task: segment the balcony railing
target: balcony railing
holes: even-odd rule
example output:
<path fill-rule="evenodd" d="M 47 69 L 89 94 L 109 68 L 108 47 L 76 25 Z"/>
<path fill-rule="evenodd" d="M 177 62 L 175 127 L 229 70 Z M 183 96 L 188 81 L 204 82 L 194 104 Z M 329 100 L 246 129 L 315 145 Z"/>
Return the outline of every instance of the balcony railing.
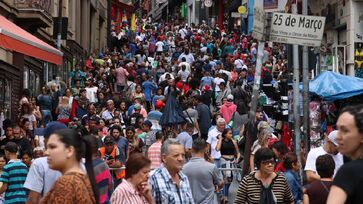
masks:
<path fill-rule="evenodd" d="M 51 2 L 51 0 L 14 0 L 14 5 L 17 9 L 22 10 L 31 10 L 44 12 L 45 14 L 50 16 Z"/>

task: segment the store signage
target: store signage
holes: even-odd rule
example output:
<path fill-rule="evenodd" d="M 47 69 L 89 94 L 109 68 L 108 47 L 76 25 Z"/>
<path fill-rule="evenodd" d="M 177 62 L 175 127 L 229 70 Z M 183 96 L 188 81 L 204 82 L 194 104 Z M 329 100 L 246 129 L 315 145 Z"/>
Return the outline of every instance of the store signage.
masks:
<path fill-rule="evenodd" d="M 323 35 L 324 28 L 325 24 L 325 17 L 310 16 L 280 13 L 273 13 L 271 21 L 270 37 L 270 41 L 275 42 L 300 45 L 317 47 L 320 46 Z"/>
<path fill-rule="evenodd" d="M 266 15 L 263 9 L 258 7 L 254 7 L 253 23 L 252 34 L 253 38 L 257 38 L 256 39 L 261 41 L 264 40 L 265 34 L 265 17 Z"/>
<path fill-rule="evenodd" d="M 231 12 L 231 17 L 234 18 L 241 18 L 242 16 L 243 15 L 237 12 Z"/>

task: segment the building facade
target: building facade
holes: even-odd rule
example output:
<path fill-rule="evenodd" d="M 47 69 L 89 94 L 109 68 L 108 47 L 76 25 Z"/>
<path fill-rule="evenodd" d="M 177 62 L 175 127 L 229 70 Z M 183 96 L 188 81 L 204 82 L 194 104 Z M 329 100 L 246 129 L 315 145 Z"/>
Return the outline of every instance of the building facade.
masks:
<path fill-rule="evenodd" d="M 0 3 L 0 15 L 3 16 L 11 22 L 50 46 L 56 47 L 56 41 L 53 37 L 53 18 L 60 15 L 59 11 L 61 6 L 61 17 L 68 17 L 68 23 L 66 35 L 67 39 L 61 41 L 62 63 L 57 65 L 48 61 L 17 52 L 17 51 L 0 46 L 0 114 L 3 114 L 5 118 L 15 119 L 18 112 L 18 103 L 23 89 L 27 88 L 31 90 L 33 96 L 37 96 L 40 92 L 40 88 L 54 77 L 60 77 L 61 80 L 67 81 L 70 72 L 76 63 L 82 63 L 89 54 L 93 52 L 97 53 L 106 49 L 107 43 L 107 0 L 2 0 Z"/>

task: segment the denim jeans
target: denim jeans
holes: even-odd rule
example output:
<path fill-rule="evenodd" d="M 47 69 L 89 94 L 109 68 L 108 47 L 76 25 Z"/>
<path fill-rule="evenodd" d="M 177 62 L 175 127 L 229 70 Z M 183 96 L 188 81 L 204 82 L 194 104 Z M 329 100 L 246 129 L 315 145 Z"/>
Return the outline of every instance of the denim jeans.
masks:
<path fill-rule="evenodd" d="M 49 122 L 53 121 L 52 120 L 52 115 L 50 110 L 41 110 L 42 118 L 42 122 L 45 127 Z"/>

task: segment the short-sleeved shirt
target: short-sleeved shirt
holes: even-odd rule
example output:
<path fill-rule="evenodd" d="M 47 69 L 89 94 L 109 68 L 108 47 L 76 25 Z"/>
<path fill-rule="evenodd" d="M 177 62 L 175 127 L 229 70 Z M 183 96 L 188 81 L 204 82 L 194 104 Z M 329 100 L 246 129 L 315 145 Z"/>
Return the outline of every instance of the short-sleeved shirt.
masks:
<path fill-rule="evenodd" d="M 363 199 L 363 176 L 362 172 L 363 166 L 363 159 L 359 159 L 347 163 L 342 166 L 338 171 L 334 179 L 333 184 L 333 185 L 337 186 L 343 190 L 347 195 L 347 199 L 345 203 L 350 204 L 361 203 Z"/>
<path fill-rule="evenodd" d="M 94 171 L 95 179 L 96 184 L 99 191 L 99 202 L 100 204 L 107 203 L 109 200 L 109 193 L 110 193 L 108 189 L 110 184 L 112 183 L 112 180 L 109 168 L 107 164 L 101 159 L 98 157 L 94 159 L 93 158 L 92 164 L 93 162 L 93 167 Z"/>
<path fill-rule="evenodd" d="M 221 154 L 220 151 L 217 151 L 216 148 L 218 141 L 217 136 L 223 134 L 216 128 L 218 127 L 214 127 L 208 134 L 207 144 L 208 142 L 211 146 L 211 157 L 214 159 L 219 159 L 221 158 Z"/>
<path fill-rule="evenodd" d="M 62 174 L 58 171 L 53 170 L 49 168 L 47 161 L 47 157 L 42 157 L 34 160 L 30 168 L 24 184 L 24 187 L 28 189 L 39 193 L 44 196 L 47 192 L 49 192 L 55 182 L 61 175 Z"/>
<path fill-rule="evenodd" d="M 263 186 L 261 181 L 255 178 L 255 173 L 257 172 L 253 172 L 243 178 L 237 191 L 236 200 L 235 198 L 235 203 L 242 203 L 257 204 L 261 202 L 259 202 L 261 193 Z M 282 174 L 277 174 L 277 176 L 273 179 L 271 184 L 272 188 L 271 189 L 277 202 L 275 203 L 292 203 L 294 202 L 292 194 L 287 182 L 285 178 Z"/>
<path fill-rule="evenodd" d="M 186 177 L 184 173 L 180 172 L 178 174 L 180 179 L 179 188 L 173 181 L 171 176 L 166 168 L 162 164 L 161 167 L 155 170 L 154 174 L 149 178 L 149 182 L 151 186 L 152 190 L 152 195 L 154 199 L 156 204 L 168 203 L 179 204 L 195 204 L 192 194 L 188 178 Z"/>
<path fill-rule="evenodd" d="M 197 203 L 211 204 L 218 203 L 214 201 L 214 194 L 215 186 L 223 180 L 223 177 L 219 169 L 212 163 L 208 162 L 203 158 L 194 157 L 189 160 L 189 162 L 183 166 L 183 172 L 188 178 L 193 195 L 194 201 Z"/>
<path fill-rule="evenodd" d="M 162 162 L 161 159 L 161 150 L 162 142 L 160 141 L 161 142 L 156 142 L 150 146 L 150 148 L 148 150 L 148 157 L 151 161 L 151 169 L 159 168 Z"/>
<path fill-rule="evenodd" d="M 29 130 L 32 130 L 37 127 L 33 127 L 33 122 L 36 122 L 37 121 L 35 115 L 33 114 L 25 114 L 21 116 L 23 117 L 21 118 L 26 118 L 28 119 L 30 123 L 29 124 Z"/>
<path fill-rule="evenodd" d="M 184 131 L 180 133 L 176 138 L 184 147 L 186 149 L 191 149 L 192 147 L 193 140 L 192 137 L 186 132 Z"/>
<path fill-rule="evenodd" d="M 123 180 L 122 182 L 115 190 L 112 194 L 110 202 L 116 204 L 116 203 L 129 204 L 147 204 L 150 202 L 147 202 L 146 198 L 138 191 L 134 188 L 132 184 L 130 184 L 127 180 Z"/>
<path fill-rule="evenodd" d="M 124 165 L 126 164 L 127 153 L 128 149 L 128 141 L 125 137 L 121 136 L 120 136 L 118 140 L 116 142 L 118 149 L 120 152 L 121 160 Z"/>
<path fill-rule="evenodd" d="M 306 190 L 306 193 L 309 197 L 309 203 L 312 204 L 325 204 L 327 200 L 329 194 L 330 188 L 332 184 L 332 181 L 326 181 L 316 180 L 309 184 Z"/>
<path fill-rule="evenodd" d="M 309 170 L 314 172 L 317 173 L 315 164 L 317 157 L 323 155 L 328 154 L 323 148 L 324 147 L 320 147 L 312 149 L 311 149 L 308 154 L 305 167 L 305 171 Z M 330 154 L 333 158 L 335 163 L 334 177 L 338 170 L 343 164 L 344 163 L 342 154 L 339 153 L 335 155 L 331 154 Z"/>
<path fill-rule="evenodd" d="M 26 195 L 26 190 L 24 187 L 24 183 L 26 179 L 28 171 L 28 169 L 26 165 L 19 160 L 10 160 L 7 165 L 4 166 L 3 171 L 0 178 L 0 182 L 2 182 L 8 185 L 6 190 L 5 193 L 5 203 L 25 203 L 27 198 Z"/>
<path fill-rule="evenodd" d="M 198 113 L 195 109 L 189 108 L 187 110 L 183 111 L 183 112 L 185 119 L 191 123 L 195 123 L 193 122 L 198 121 Z M 195 127 L 194 126 L 193 135 L 198 133 L 198 129 Z"/>
<path fill-rule="evenodd" d="M 53 204 L 74 203 L 81 204 L 92 204 L 96 203 L 94 195 L 91 184 L 87 175 L 76 172 L 70 172 L 62 176 L 57 180 L 52 188 L 47 194 L 40 202 L 42 204 L 52 203 Z"/>

